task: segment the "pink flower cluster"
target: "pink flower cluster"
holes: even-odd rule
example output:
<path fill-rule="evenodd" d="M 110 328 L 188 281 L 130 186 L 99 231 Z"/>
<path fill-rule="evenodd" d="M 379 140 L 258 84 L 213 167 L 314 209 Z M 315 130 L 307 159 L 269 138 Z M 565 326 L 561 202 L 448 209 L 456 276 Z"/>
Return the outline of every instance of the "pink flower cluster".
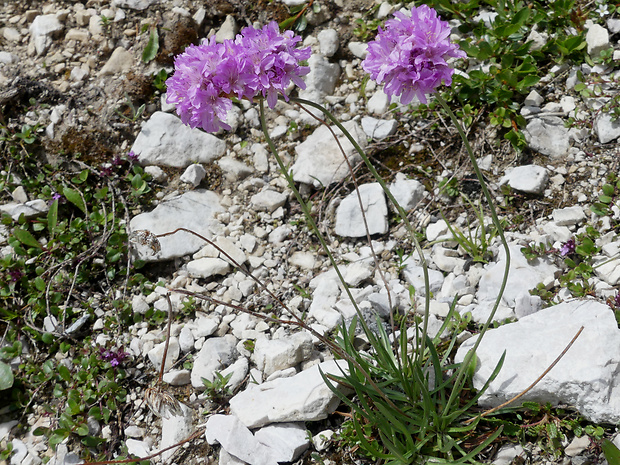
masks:
<path fill-rule="evenodd" d="M 260 94 L 266 98 L 270 107 L 275 107 L 279 93 L 287 97 L 285 91 L 291 82 L 305 90 L 305 82 L 300 78 L 309 72 L 309 68 L 300 65 L 300 61 L 307 60 L 311 53 L 310 48 L 300 49 L 294 48 L 301 38 L 288 31 L 280 33 L 278 24 L 274 21 L 259 30 L 252 27 L 244 28 L 235 40 L 227 40 L 222 43 L 216 43 L 214 37 L 201 45 L 189 47 L 175 59 L 175 73 L 167 81 L 167 102 L 175 105 L 182 122 L 194 128 L 199 126 L 208 132 L 216 132 L 222 128 L 227 130 L 231 129 L 225 122 L 227 113 L 232 107 L 231 97 L 251 99 Z"/>
<path fill-rule="evenodd" d="M 443 80 L 446 86 L 451 84 L 454 69 L 446 62 L 450 58 L 459 58 L 467 56 L 457 45 L 450 42 L 450 28 L 448 23 L 439 19 L 435 10 L 425 5 L 418 7 L 411 7 L 411 18 L 400 12 L 394 14 L 395 18 L 385 22 L 385 29 L 380 28 L 376 37 L 368 46 L 368 55 L 362 63 L 363 69 L 378 83 L 385 83 L 384 90 L 388 96 L 399 95 L 402 104 L 409 104 L 415 95 L 422 103 L 427 103 L 426 94 L 433 93 Z"/>

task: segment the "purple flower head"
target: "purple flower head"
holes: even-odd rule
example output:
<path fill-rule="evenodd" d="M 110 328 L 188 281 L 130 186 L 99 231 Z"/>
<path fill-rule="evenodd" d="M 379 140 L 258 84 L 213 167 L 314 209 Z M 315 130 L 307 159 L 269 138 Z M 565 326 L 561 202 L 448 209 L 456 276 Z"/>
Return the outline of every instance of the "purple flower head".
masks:
<path fill-rule="evenodd" d="M 129 151 L 126 156 L 129 162 L 133 164 L 134 163 L 138 161 L 139 156 L 132 151 Z"/>
<path fill-rule="evenodd" d="M 120 365 L 120 364 L 129 354 L 121 349 L 113 350 L 108 350 L 101 346 L 99 348 L 99 354 L 101 359 L 110 362 L 111 366 L 115 367 Z"/>
<path fill-rule="evenodd" d="M 63 196 L 59 193 L 58 192 L 54 192 L 51 197 L 47 204 L 51 206 L 55 201 L 58 201 L 60 204 L 63 200 Z"/>
<path fill-rule="evenodd" d="M 14 270 L 9 270 L 8 273 L 11 279 L 11 282 L 16 282 L 20 280 L 24 275 L 24 274 L 21 270 L 13 269 Z"/>
<path fill-rule="evenodd" d="M 368 44 L 368 54 L 362 63 L 363 69 L 378 83 L 385 83 L 384 90 L 388 96 L 399 95 L 401 103 L 408 104 L 416 97 L 423 103 L 427 103 L 426 94 L 433 93 L 442 82 L 447 86 L 451 85 L 454 70 L 448 62 L 449 58 L 461 58 L 467 56 L 457 45 L 450 42 L 450 28 L 448 23 L 439 19 L 435 10 L 425 5 L 411 8 L 411 18 L 400 12 L 394 14 L 395 18 L 385 22 L 385 29 L 380 28 L 376 38 Z"/>
<path fill-rule="evenodd" d="M 260 92 L 267 100 L 269 106 L 273 108 L 277 101 L 277 97 L 280 92 L 287 101 L 286 89 L 292 83 L 303 89 L 307 88 L 301 77 L 309 73 L 309 67 L 300 66 L 299 62 L 306 60 L 311 56 L 311 48 L 296 49 L 296 44 L 302 40 L 299 36 L 294 36 L 293 32 L 289 30 L 280 33 L 278 24 L 273 21 L 259 30 L 249 27 L 243 29 L 235 41 L 245 52 L 244 61 L 248 62 L 251 72 L 251 81 L 249 85 L 254 89 L 256 93 Z"/>
<path fill-rule="evenodd" d="M 614 299 L 615 306 L 620 309 L 620 293 L 617 293 Z"/>
<path fill-rule="evenodd" d="M 226 117 L 232 106 L 231 96 L 251 100 L 260 93 L 266 98 L 271 108 L 276 105 L 278 93 L 284 94 L 291 82 L 305 89 L 305 85 L 301 77 L 309 72 L 309 68 L 299 65 L 299 61 L 306 60 L 310 55 L 310 48 L 296 50 L 295 46 L 301 39 L 288 30 L 280 34 L 277 22 L 273 22 L 260 30 L 250 27 L 243 29 L 235 40 L 227 40 L 222 43 L 216 43 L 214 37 L 199 46 L 192 45 L 175 59 L 175 74 L 166 81 L 168 90 L 167 102 L 176 105 L 177 112 L 183 122 L 193 128 L 200 127 L 209 132 L 216 132 L 222 129 L 230 130 L 230 126 L 225 123 Z"/>
<path fill-rule="evenodd" d="M 564 243 L 560 250 L 560 255 L 563 257 L 573 253 L 574 252 L 576 247 L 575 240 L 573 239 L 569 239 L 568 241 Z"/>

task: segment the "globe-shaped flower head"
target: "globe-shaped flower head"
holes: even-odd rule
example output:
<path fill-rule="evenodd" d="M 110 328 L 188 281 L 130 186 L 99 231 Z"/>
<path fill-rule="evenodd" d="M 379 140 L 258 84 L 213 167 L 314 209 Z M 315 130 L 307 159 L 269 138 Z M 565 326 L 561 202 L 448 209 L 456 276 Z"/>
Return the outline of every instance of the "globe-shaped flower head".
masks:
<path fill-rule="evenodd" d="M 388 96 L 399 95 L 401 103 L 408 104 L 416 97 L 423 103 L 427 103 L 426 95 L 434 92 L 442 82 L 450 86 L 454 70 L 448 63 L 448 59 L 466 57 L 465 53 L 449 40 L 450 30 L 448 23 L 439 19 L 435 10 L 425 5 L 418 7 L 412 7 L 410 18 L 401 12 L 394 13 L 395 18 L 385 22 L 385 29 L 380 28 L 375 39 L 368 44 L 368 55 L 362 63 L 363 69 L 378 83 L 385 83 L 384 90 Z"/>
<path fill-rule="evenodd" d="M 231 96 L 251 100 L 259 94 L 266 98 L 270 107 L 274 108 L 279 93 L 287 97 L 285 92 L 291 81 L 303 89 L 305 84 L 301 77 L 309 72 L 309 68 L 300 65 L 300 61 L 308 59 L 310 55 L 310 48 L 296 49 L 296 45 L 301 39 L 290 31 L 280 32 L 276 22 L 272 22 L 260 30 L 250 27 L 243 29 L 235 40 L 227 40 L 217 44 L 214 37 L 199 46 L 191 45 L 175 59 L 175 74 L 167 80 L 167 102 L 176 105 L 176 109 L 183 122 L 193 128 L 201 127 L 208 132 L 216 132 L 221 129 L 229 130 L 230 126 L 225 123 L 226 117 L 232 106 Z"/>

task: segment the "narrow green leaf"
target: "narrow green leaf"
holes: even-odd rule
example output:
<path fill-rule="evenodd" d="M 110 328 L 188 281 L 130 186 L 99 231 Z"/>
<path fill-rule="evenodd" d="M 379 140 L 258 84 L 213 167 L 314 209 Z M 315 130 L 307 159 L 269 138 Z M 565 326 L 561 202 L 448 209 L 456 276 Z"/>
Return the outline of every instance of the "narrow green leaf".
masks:
<path fill-rule="evenodd" d="M 157 28 L 153 27 L 150 35 L 149 40 L 143 52 L 142 56 L 142 60 L 147 63 L 153 60 L 157 54 L 159 47 L 159 38 Z"/>
<path fill-rule="evenodd" d="M 27 246 L 41 249 L 42 247 L 37 240 L 33 237 L 31 233 L 26 230 L 20 228 L 16 228 L 13 233 L 16 238 L 23 244 Z"/>
<path fill-rule="evenodd" d="M 47 217 L 47 227 L 53 239 L 55 229 L 57 224 L 58 208 L 58 199 L 55 199 L 51 205 Z"/>
<path fill-rule="evenodd" d="M 84 213 L 86 213 L 86 207 L 83 198 L 77 190 L 66 187 L 63 190 L 63 194 L 67 199 L 70 202 L 78 208 Z"/>
<path fill-rule="evenodd" d="M 0 362 L 0 390 L 4 390 L 9 388 L 13 386 L 14 379 L 11 367 L 7 364 L 3 362 Z"/>
<path fill-rule="evenodd" d="M 620 449 L 613 443 L 608 439 L 604 439 L 601 446 L 605 457 L 609 464 L 610 465 L 620 465 Z"/>

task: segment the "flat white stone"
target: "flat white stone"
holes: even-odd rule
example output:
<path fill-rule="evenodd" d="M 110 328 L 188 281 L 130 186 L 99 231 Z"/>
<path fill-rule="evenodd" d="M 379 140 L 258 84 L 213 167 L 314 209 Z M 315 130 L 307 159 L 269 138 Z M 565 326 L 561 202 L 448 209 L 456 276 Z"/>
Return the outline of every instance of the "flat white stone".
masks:
<path fill-rule="evenodd" d="M 490 376 L 505 349 L 506 355 L 503 368 L 478 402 L 484 407 L 491 407 L 501 404 L 519 394 L 535 381 L 562 352 L 581 327 L 585 328 L 572 346 L 552 370 L 527 393 L 519 401 L 572 405 L 591 422 L 617 424 L 620 420 L 620 334 L 613 312 L 606 305 L 592 300 L 578 300 L 547 308 L 520 320 L 488 331 L 485 335 L 477 351 L 478 363 L 473 379 L 474 387 L 480 389 Z M 475 337 L 463 342 L 457 353 L 456 361 L 461 362 L 475 341 Z"/>
<path fill-rule="evenodd" d="M 226 146 L 225 142 L 214 136 L 197 129 L 192 129 L 182 123 L 178 117 L 164 112 L 155 112 L 143 126 L 134 143 L 131 150 L 137 155 L 141 165 L 156 165 L 176 167 L 186 167 L 193 163 L 207 164 L 220 157 L 225 153 Z"/>
<path fill-rule="evenodd" d="M 274 456 L 278 462 L 294 462 L 309 446 L 310 442 L 308 438 L 308 433 L 303 423 L 280 423 L 270 425 L 262 428 L 255 433 L 255 438 L 261 443 L 269 447 L 273 452 Z"/>
<path fill-rule="evenodd" d="M 574 206 L 561 209 L 556 209 L 552 212 L 552 216 L 555 223 L 559 226 L 568 226 L 577 224 L 585 220 L 586 218 L 585 214 L 582 207 L 578 205 Z"/>
<path fill-rule="evenodd" d="M 288 378 L 280 378 L 255 386 L 236 395 L 230 401 L 231 412 L 248 428 L 258 427 L 277 422 L 315 421 L 325 418 L 334 411 L 340 401 L 325 384 L 320 374 L 319 369 L 324 373 L 342 376 L 341 369 L 346 370 L 346 362 L 331 360 L 312 367 Z"/>
<path fill-rule="evenodd" d="M 237 353 L 235 347 L 238 340 L 233 336 L 229 334 L 224 336 L 207 339 L 195 358 L 193 368 L 191 374 L 191 383 L 194 388 L 204 390 L 205 388 L 202 378 L 213 381 L 214 377 L 214 372 L 219 371 L 230 365 L 235 361 Z"/>
<path fill-rule="evenodd" d="M 540 194 L 543 192 L 547 185 L 549 178 L 548 171 L 543 167 L 535 165 L 523 165 L 515 168 L 509 171 L 500 181 L 500 185 L 508 184 L 512 188 L 525 193 Z"/>
<path fill-rule="evenodd" d="M 353 168 L 360 162 L 361 158 L 350 142 L 336 126 L 331 128 L 337 136 L 344 152 L 343 154 L 328 128 L 324 126 L 320 126 L 303 142 L 295 147 L 297 158 L 291 169 L 295 181 L 313 185 L 317 188 L 328 186 L 332 183 L 340 181 L 349 175 L 349 169 L 345 161 L 344 154 L 348 159 Z M 353 121 L 343 123 L 344 128 L 350 133 L 353 138 L 363 149 L 366 145 L 366 137 L 358 123 Z"/>
<path fill-rule="evenodd" d="M 407 212 L 411 210 L 422 200 L 425 188 L 419 181 L 407 178 L 403 173 L 397 173 L 394 181 L 390 186 L 390 191 L 401 207 Z"/>
<path fill-rule="evenodd" d="M 398 120 L 382 120 L 367 116 L 362 118 L 362 127 L 367 136 L 379 140 L 385 139 L 396 132 L 398 125 Z"/>
<path fill-rule="evenodd" d="M 366 225 L 370 235 L 377 234 L 385 234 L 388 230 L 388 221 L 387 219 L 388 211 L 384 193 L 382 188 L 379 183 L 371 183 L 358 186 L 366 222 L 365 225 L 359 203 L 358 192 L 354 191 L 345 197 L 337 208 L 336 215 L 335 233 L 341 236 L 348 237 L 363 237 L 367 234 Z"/>
<path fill-rule="evenodd" d="M 250 201 L 253 206 L 259 210 L 262 210 L 270 212 L 274 211 L 285 204 L 287 199 L 287 195 L 276 191 L 271 189 L 267 189 L 256 194 L 251 197 Z"/>
<path fill-rule="evenodd" d="M 219 222 L 214 219 L 214 214 L 222 211 L 218 195 L 210 191 L 197 189 L 165 202 L 160 203 L 153 211 L 140 214 L 130 220 L 130 231 L 147 230 L 156 235 L 174 231 L 178 228 L 186 228 L 208 238 L 212 238 L 212 231 L 218 228 Z M 180 231 L 172 235 L 158 238 L 162 250 L 155 254 L 148 246 L 136 244 L 135 249 L 137 258 L 147 261 L 161 261 L 194 253 L 204 246 L 205 242 L 197 236 L 184 231 Z"/>
<path fill-rule="evenodd" d="M 530 121 L 523 132 L 529 147 L 534 150 L 554 158 L 559 158 L 567 155 L 571 146 L 570 144 L 569 129 L 565 127 L 561 118 L 551 116 L 540 118 L 535 118 Z"/>

